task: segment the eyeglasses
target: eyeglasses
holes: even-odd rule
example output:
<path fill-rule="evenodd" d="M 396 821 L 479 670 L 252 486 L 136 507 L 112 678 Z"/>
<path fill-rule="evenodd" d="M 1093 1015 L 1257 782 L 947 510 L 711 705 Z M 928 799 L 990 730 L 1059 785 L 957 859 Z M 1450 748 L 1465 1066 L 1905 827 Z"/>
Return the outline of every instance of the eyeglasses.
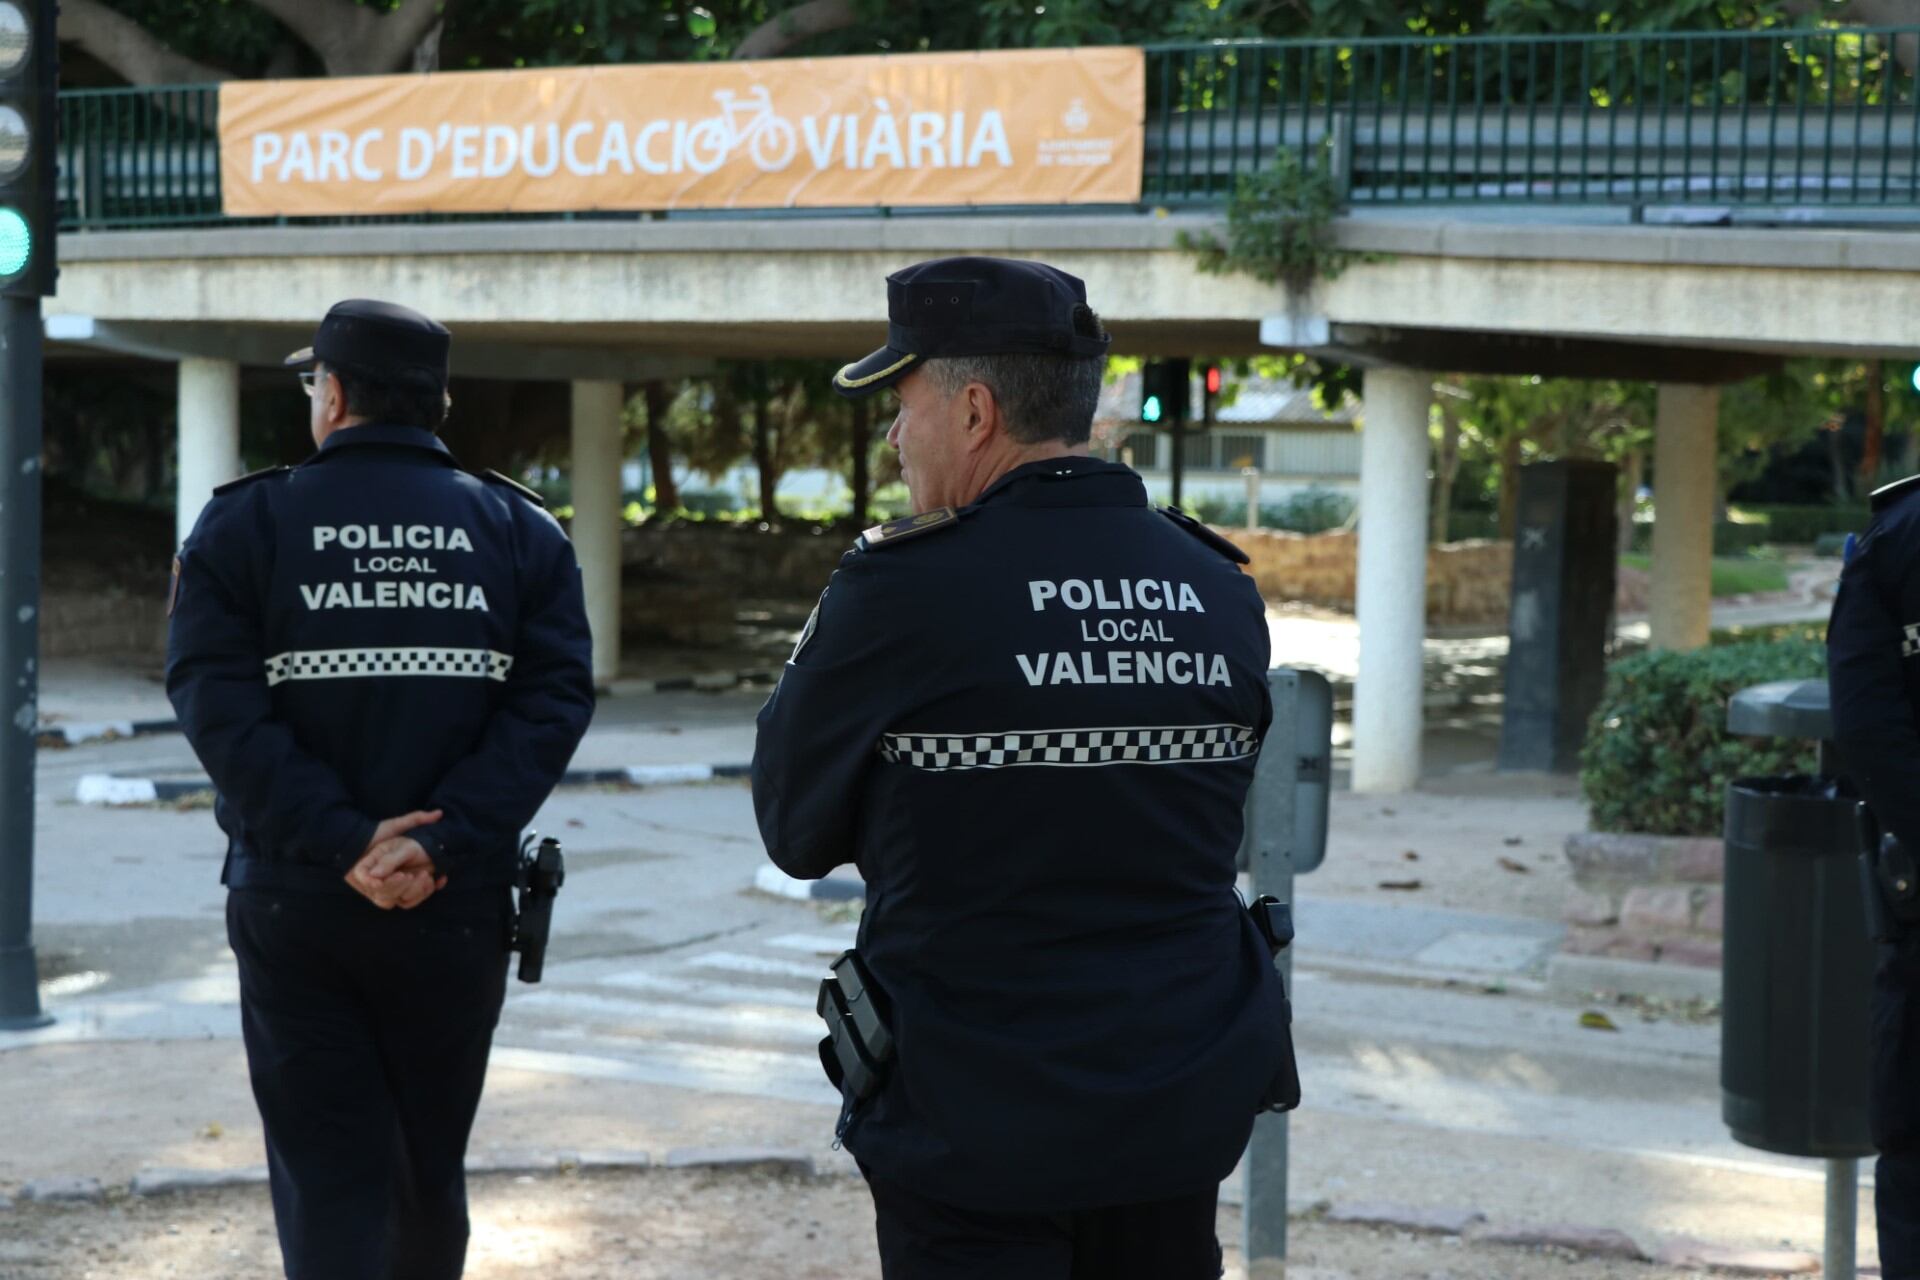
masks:
<path fill-rule="evenodd" d="M 315 394 L 317 373 L 313 371 L 304 371 L 297 374 L 305 395 L 311 399 Z"/>

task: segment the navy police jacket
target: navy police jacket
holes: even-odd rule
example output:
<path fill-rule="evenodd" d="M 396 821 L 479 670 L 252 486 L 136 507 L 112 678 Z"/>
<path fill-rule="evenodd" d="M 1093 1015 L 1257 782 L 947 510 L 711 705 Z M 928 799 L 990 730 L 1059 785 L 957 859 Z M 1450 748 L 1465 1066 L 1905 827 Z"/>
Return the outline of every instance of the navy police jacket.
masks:
<path fill-rule="evenodd" d="M 1920 476 L 1876 492 L 1869 527 L 1847 561 L 1830 618 L 1827 640 L 1830 694 L 1835 737 L 1845 767 L 1883 829 L 1893 832 L 1911 849 L 1920 850 Z"/>
<path fill-rule="evenodd" d="M 984 1211 L 1059 1212 L 1202 1192 L 1232 1170 L 1281 1061 L 1288 1007 L 1270 956 L 1233 889 L 1244 803 L 1272 709 L 1265 680 L 1270 646 L 1259 593 L 1210 535 L 1149 508 L 1140 477 L 1121 465 L 1076 456 L 1016 468 L 967 508 L 888 524 L 843 559 L 760 718 L 752 781 L 759 826 L 774 863 L 807 879 L 855 861 L 868 886 L 858 948 L 888 1003 L 898 1056 L 885 1085 L 847 1119 L 844 1142 L 873 1173 L 948 1204 Z"/>
<path fill-rule="evenodd" d="M 338 430 L 308 461 L 231 482 L 216 491 L 178 555 L 169 633 L 167 688 L 186 735 L 217 788 L 216 816 L 230 842 L 223 880 L 231 887 L 268 886 L 352 893 L 342 878 L 366 848 L 378 820 L 415 810 L 443 809 L 441 822 L 412 831 L 455 891 L 511 882 L 520 833 L 560 779 L 593 711 L 590 646 L 579 573 L 569 539 L 529 492 L 505 478 L 466 473 L 434 434 L 417 428 L 365 425 Z"/>

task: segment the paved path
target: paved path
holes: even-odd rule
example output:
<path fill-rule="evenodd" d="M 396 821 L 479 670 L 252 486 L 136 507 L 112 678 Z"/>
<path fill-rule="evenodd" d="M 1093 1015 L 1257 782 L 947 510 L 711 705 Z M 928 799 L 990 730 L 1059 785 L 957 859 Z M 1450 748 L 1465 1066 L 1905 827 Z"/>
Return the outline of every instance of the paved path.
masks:
<path fill-rule="evenodd" d="M 1348 835 L 1378 821 L 1379 864 L 1354 877 L 1328 870 L 1300 885 L 1296 1024 L 1309 1102 L 1293 1121 L 1295 1196 L 1473 1208 L 1522 1222 L 1561 1220 L 1748 1244 L 1818 1249 L 1821 1202 L 1816 1168 L 1733 1145 L 1719 1120 L 1717 1026 L 1641 1019 L 1614 1007 L 1615 1033 L 1583 1029 L 1580 1006 L 1549 998 L 1539 983 L 1560 928 L 1540 910 L 1502 912 L 1504 886 L 1537 894 L 1553 850 L 1516 801 L 1485 789 L 1490 715 L 1475 694 L 1430 714 L 1429 759 L 1446 773 L 1415 799 L 1343 806 Z M 488 1124 L 527 1133 L 549 1132 L 556 1109 L 573 1124 L 618 1129 L 635 1108 L 660 1117 L 695 1116 L 704 1131 L 736 1133 L 778 1122 L 786 1133 L 830 1136 L 834 1104 L 815 1057 L 814 991 L 825 960 L 852 936 L 845 910 L 767 897 L 748 888 L 763 859 L 745 786 L 733 782 L 642 790 L 588 789 L 558 794 L 535 823 L 567 840 L 570 870 L 545 983 L 514 986 L 502 1021 Z M 82 772 L 193 769 L 184 741 L 154 738 L 45 752 L 40 759 L 38 929 L 56 1026 L 30 1035 L 0 1035 L 0 1079 L 89 1079 L 96 1094 L 52 1102 L 96 1142 L 148 1142 L 145 1111 L 164 1105 L 195 1115 L 245 1112 L 231 1068 L 221 1078 L 226 1110 L 202 1110 L 190 1076 L 179 1095 L 144 1100 L 117 1055 L 153 1041 L 233 1065 L 240 1051 L 233 964 L 224 944 L 217 832 L 205 810 L 93 810 L 70 803 L 70 783 Z M 582 752 L 582 764 L 744 759 L 762 692 L 624 698 L 608 704 Z M 1340 669 L 1351 625 L 1307 618 L 1276 621 L 1277 658 Z M 1437 667 L 1482 690 L 1497 670 L 1495 641 L 1431 641 Z M 1492 864 L 1504 854 L 1537 867 L 1525 877 L 1494 868 L 1435 906 L 1452 861 Z M 1428 887 L 1420 899 L 1372 891 L 1417 842 Z M 112 1131 L 92 1125 L 105 1079 L 126 1081 Z M 45 1142 L 0 1154 L 0 1183 L 50 1148 Z M 80 1054 L 83 1060 L 35 1075 L 32 1054 Z M 259 1163 L 253 1142 L 197 1158 Z M 1572 802 L 1542 789 L 1535 826 Z M 1440 832 L 1474 833 L 1450 854 Z M 168 1164 L 144 1147 L 127 1157 Z"/>

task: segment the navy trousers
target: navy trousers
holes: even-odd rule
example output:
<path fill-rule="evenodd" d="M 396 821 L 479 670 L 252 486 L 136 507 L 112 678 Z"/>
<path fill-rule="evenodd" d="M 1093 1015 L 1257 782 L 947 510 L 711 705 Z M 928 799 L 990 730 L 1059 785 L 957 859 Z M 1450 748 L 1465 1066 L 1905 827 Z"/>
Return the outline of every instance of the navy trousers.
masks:
<path fill-rule="evenodd" d="M 239 964 L 243 1029 L 253 1091 L 263 1120 L 275 1217 L 288 1280 L 457 1280 L 462 1275 L 469 1229 L 463 1164 L 506 984 L 511 903 L 506 889 L 438 894 L 417 910 L 383 912 L 356 896 L 241 888 L 228 895 L 228 933 Z"/>
<path fill-rule="evenodd" d="M 1880 1153 L 1875 1176 L 1876 1217 L 1882 1274 L 1889 1280 L 1920 1280 L 1920 931 L 1894 943 L 1880 943 L 1873 992 L 1873 1071 L 1871 1097 L 1873 1140 Z"/>
<path fill-rule="evenodd" d="M 1059 1214 L 1016 1214 L 973 1212 L 936 1202 L 868 1174 L 875 1207 L 877 1236 L 884 1280 L 1220 1280 L 1223 1256 L 1215 1232 L 1217 1189 L 1181 1198 Z"/>

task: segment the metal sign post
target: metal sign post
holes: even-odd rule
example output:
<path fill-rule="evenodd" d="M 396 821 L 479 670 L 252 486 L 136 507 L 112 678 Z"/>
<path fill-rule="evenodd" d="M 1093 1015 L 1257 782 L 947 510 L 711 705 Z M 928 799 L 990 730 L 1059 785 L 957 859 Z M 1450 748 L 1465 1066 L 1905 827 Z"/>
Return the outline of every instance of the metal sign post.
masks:
<path fill-rule="evenodd" d="M 1316 673 L 1281 668 L 1268 673 L 1274 719 L 1261 753 L 1247 804 L 1244 850 L 1253 895 L 1270 894 L 1282 902 L 1293 903 L 1295 875 L 1313 870 L 1324 858 L 1331 770 L 1332 693 L 1329 681 Z M 1286 1114 L 1265 1114 L 1257 1118 L 1245 1159 L 1244 1254 L 1249 1280 L 1283 1276 L 1287 1253 L 1289 1128 Z M 1283 982 L 1292 990 L 1292 947 L 1277 959 Z"/>
<path fill-rule="evenodd" d="M 0 296 L 0 714 L 0 896 L 0 1030 L 26 1030 L 50 1023 L 40 1006 L 32 931 L 32 897 L 41 543 L 41 482 L 42 318 L 39 298 Z"/>

